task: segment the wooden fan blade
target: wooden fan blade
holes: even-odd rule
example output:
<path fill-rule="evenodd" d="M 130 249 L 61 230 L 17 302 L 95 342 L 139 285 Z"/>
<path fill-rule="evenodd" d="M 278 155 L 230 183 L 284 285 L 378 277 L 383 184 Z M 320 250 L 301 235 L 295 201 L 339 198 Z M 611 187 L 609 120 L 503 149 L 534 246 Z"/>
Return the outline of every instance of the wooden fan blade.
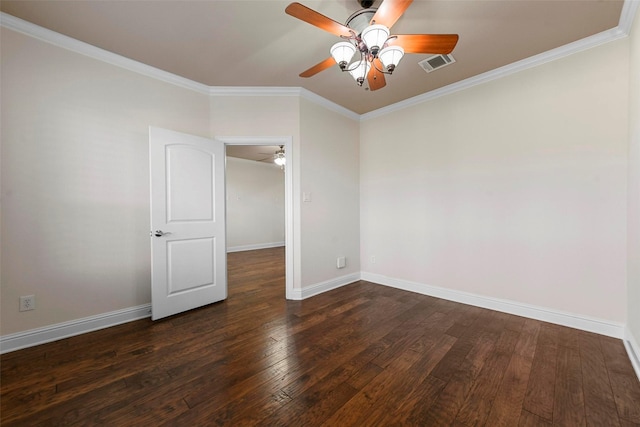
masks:
<path fill-rule="evenodd" d="M 290 4 L 286 7 L 285 12 L 290 15 L 335 35 L 349 37 L 351 33 L 349 28 L 299 3 L 295 2 Z"/>
<path fill-rule="evenodd" d="M 431 35 L 424 34 L 422 35 L 396 35 L 397 38 L 389 40 L 388 44 L 401 46 L 404 49 L 405 53 L 423 53 L 448 54 L 452 52 L 456 45 L 459 37 L 457 34 Z"/>
<path fill-rule="evenodd" d="M 300 74 L 300 76 L 305 78 L 310 77 L 336 64 L 336 63 L 332 56 L 328 58 L 312 67 Z"/>
<path fill-rule="evenodd" d="M 368 74 L 367 77 L 369 88 L 372 91 L 380 89 L 386 85 L 386 81 L 383 73 L 379 72 L 376 68 L 383 69 L 383 66 L 380 60 L 378 58 L 374 59 L 375 67 L 372 65 Z"/>
<path fill-rule="evenodd" d="M 374 15 L 371 21 L 372 23 L 384 25 L 388 28 L 391 28 L 407 9 L 413 0 L 384 0 Z"/>

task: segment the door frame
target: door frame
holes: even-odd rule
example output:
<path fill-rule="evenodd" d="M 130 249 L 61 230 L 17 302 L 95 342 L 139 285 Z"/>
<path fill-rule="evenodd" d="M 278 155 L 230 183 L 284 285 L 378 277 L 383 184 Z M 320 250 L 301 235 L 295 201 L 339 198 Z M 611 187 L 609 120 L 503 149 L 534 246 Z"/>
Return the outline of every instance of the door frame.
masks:
<path fill-rule="evenodd" d="M 254 137 L 232 136 L 215 136 L 214 139 L 225 144 L 225 154 L 227 145 L 284 146 L 286 155 L 285 172 L 285 298 L 290 300 L 294 298 L 293 288 L 294 272 L 294 247 L 293 182 L 293 139 L 291 136 L 275 137 Z M 225 193 L 226 191 L 226 161 L 225 163 Z"/>

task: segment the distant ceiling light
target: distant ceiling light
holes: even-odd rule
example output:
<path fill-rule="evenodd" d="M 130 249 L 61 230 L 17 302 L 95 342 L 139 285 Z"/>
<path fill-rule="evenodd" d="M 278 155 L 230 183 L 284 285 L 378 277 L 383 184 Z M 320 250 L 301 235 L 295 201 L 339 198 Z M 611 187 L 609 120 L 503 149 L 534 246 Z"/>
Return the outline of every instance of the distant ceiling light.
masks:
<path fill-rule="evenodd" d="M 274 157 L 274 163 L 279 166 L 283 169 L 286 163 L 286 159 L 284 149 L 283 151 L 283 146 L 281 145 L 279 150 L 275 152 Z"/>

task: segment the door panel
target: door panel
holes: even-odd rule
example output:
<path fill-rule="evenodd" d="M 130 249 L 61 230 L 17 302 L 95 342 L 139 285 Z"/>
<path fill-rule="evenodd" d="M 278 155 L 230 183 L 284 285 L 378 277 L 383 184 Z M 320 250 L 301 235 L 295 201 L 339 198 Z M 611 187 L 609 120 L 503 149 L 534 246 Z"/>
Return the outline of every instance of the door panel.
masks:
<path fill-rule="evenodd" d="M 152 316 L 154 320 L 225 299 L 227 295 L 226 266 L 224 164 L 224 144 L 217 141 L 157 128 L 150 128 L 151 213 L 152 245 Z"/>
<path fill-rule="evenodd" d="M 211 238 L 171 241 L 167 242 L 167 263 L 169 268 L 168 277 L 168 295 L 171 296 L 187 291 L 209 286 L 215 286 L 215 274 L 216 268 L 215 261 L 215 239 Z"/>
<path fill-rule="evenodd" d="M 168 222 L 199 221 L 215 221 L 215 208 L 214 203 L 215 193 L 213 176 L 215 175 L 215 157 L 209 153 L 189 146 L 179 145 L 171 145 L 166 147 L 167 193 L 167 206 Z"/>

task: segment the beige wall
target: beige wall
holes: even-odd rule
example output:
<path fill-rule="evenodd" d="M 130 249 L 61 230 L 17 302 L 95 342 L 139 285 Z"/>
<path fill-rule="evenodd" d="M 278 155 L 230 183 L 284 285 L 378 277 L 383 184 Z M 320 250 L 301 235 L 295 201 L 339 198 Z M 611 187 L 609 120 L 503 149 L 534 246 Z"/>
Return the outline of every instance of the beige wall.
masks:
<path fill-rule="evenodd" d="M 624 39 L 410 108 L 361 124 L 361 256 L 363 272 L 493 298 L 497 298 L 622 323 L 626 321 L 626 198 L 628 87 L 628 39 Z"/>
<path fill-rule="evenodd" d="M 300 175 L 300 132 L 299 128 L 300 114 L 299 97 L 247 96 L 211 96 L 211 137 L 231 137 L 292 137 L 292 146 L 286 158 L 292 163 L 293 197 L 294 248 L 287 248 L 293 251 L 293 288 L 300 290 L 301 282 L 300 227 L 300 193 L 299 189 Z"/>
<path fill-rule="evenodd" d="M 226 161 L 227 225 L 227 249 L 232 250 L 252 249 L 279 244 L 284 245 L 285 239 L 285 195 L 284 172 L 272 162 L 263 162 L 227 157 Z"/>
<path fill-rule="evenodd" d="M 294 286 L 299 289 L 361 271 L 628 324 L 637 342 L 640 337 L 640 315 L 636 306 L 640 296 L 640 179 L 638 18 L 631 38 L 611 43 L 498 80 L 360 124 L 297 96 L 209 96 L 160 82 L 2 28 L 2 99 L 1 336 L 150 302 L 148 150 L 148 125 L 206 136 L 292 136 L 295 235 Z M 18 295 L 36 294 L 38 310 L 18 314 Z M 347 269 L 336 270 L 335 257 L 347 256 Z M 301 191 L 312 193 L 312 202 L 301 203 Z"/>
<path fill-rule="evenodd" d="M 300 290 L 359 271 L 358 188 L 358 122 L 328 110 L 301 97 L 294 96 L 215 96 L 211 100 L 212 136 L 246 136 L 253 137 L 292 136 L 293 140 L 291 158 L 293 170 L 294 265 L 294 289 Z M 347 257 L 347 268 L 336 270 L 336 259 L 339 255 Z M 301 195 L 303 191 L 312 193 L 312 203 L 302 203 Z"/>
<path fill-rule="evenodd" d="M 293 165 L 294 269 L 293 286 L 301 294 L 303 288 L 359 270 L 359 254 L 357 172 L 358 122 L 330 112 L 297 96 L 219 96 L 196 92 L 126 70 L 3 28 L 2 33 L 2 119 L 1 316 L 1 336 L 147 304 L 150 300 L 148 126 L 155 126 L 207 137 L 292 137 L 292 146 L 288 156 Z M 317 193 L 317 206 L 333 213 L 320 223 L 314 220 L 315 211 L 300 212 L 300 187 L 306 181 Z M 317 115 L 319 124 L 334 129 L 324 136 L 340 135 L 340 142 L 330 143 L 316 134 L 312 115 Z M 35 294 L 37 310 L 18 313 L 18 296 Z M 301 246 L 301 222 L 312 223 L 323 239 L 308 239 Z M 325 176 L 341 184 L 329 192 L 319 182 Z M 337 143 L 345 152 L 344 160 L 334 163 L 332 155 Z M 348 269 L 335 269 L 336 256 L 348 257 Z M 317 159 L 333 164 L 310 167 Z M 305 126 L 304 144 L 300 135 L 300 122 Z M 301 163 L 306 163 L 307 170 L 301 171 Z"/>
<path fill-rule="evenodd" d="M 627 327 L 633 336 L 636 344 L 640 344 L 640 11 L 637 12 L 630 38 L 629 50 L 630 54 L 630 67 L 629 71 L 630 79 L 629 150 L 629 187 L 628 212 L 628 268 Z"/>
<path fill-rule="evenodd" d="M 302 154 L 300 168 L 302 172 L 300 183 L 300 192 L 310 193 L 311 201 L 301 203 L 301 226 L 304 231 L 301 242 L 303 271 L 302 278 L 303 285 L 312 285 L 328 281 L 337 277 L 360 272 L 359 224 L 359 123 L 303 99 L 301 103 L 300 132 Z M 346 257 L 346 268 L 336 270 L 336 259 L 342 256 Z"/>
<path fill-rule="evenodd" d="M 152 125 L 204 136 L 209 134 L 209 97 L 124 70 L 3 28 L 2 33 L 1 89 L 2 153 L 2 198 L 1 335 L 7 334 L 145 304 L 150 301 L 148 126 Z M 36 294 L 36 311 L 18 313 L 18 296 Z"/>

